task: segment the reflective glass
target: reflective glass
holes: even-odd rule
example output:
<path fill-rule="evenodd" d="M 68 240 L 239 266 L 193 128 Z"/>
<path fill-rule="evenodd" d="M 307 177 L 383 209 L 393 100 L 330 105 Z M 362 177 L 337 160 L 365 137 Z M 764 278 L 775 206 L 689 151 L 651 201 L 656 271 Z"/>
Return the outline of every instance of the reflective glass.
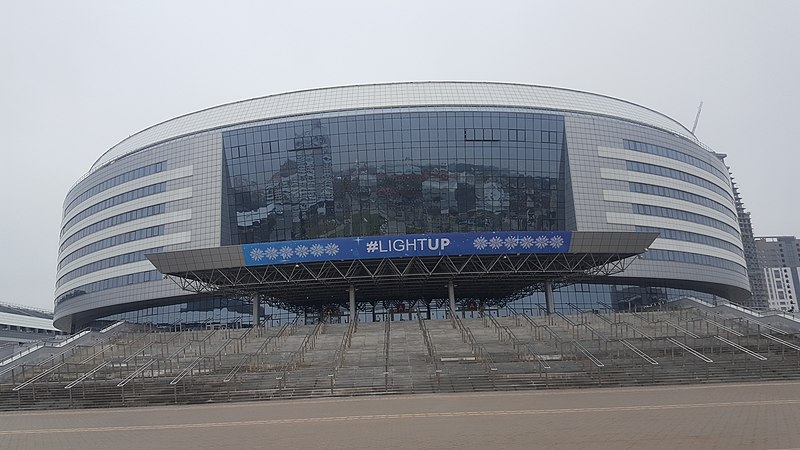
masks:
<path fill-rule="evenodd" d="M 226 167 L 224 187 L 228 201 L 233 244 L 326 237 L 460 231 L 560 230 L 565 228 L 565 159 L 564 118 L 558 115 L 490 112 L 414 112 L 410 111 L 298 121 L 243 129 L 222 133 Z M 499 128 L 501 113 L 505 123 L 512 119 L 516 127 L 511 141 L 509 130 Z"/>

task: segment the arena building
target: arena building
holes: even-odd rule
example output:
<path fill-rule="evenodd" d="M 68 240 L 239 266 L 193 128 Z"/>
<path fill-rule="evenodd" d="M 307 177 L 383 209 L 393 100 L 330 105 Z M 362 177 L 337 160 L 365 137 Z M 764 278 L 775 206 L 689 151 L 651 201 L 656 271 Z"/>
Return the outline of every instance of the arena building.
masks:
<path fill-rule="evenodd" d="M 469 82 L 413 82 L 325 88 L 274 95 L 214 107 L 163 122 L 132 135 L 104 153 L 66 195 L 61 231 L 55 298 L 55 327 L 67 331 L 119 319 L 159 324 L 248 325 L 259 319 L 271 325 L 299 313 L 337 315 L 356 299 L 360 320 L 385 320 L 389 314 L 425 307 L 429 317 L 441 316 L 449 298 L 462 310 L 510 305 L 521 310 L 540 310 L 545 302 L 542 292 L 554 288 L 547 309 L 643 306 L 685 297 L 742 301 L 751 296 L 730 177 L 722 155 L 709 150 L 681 124 L 654 110 L 615 98 L 567 89 L 517 84 Z"/>

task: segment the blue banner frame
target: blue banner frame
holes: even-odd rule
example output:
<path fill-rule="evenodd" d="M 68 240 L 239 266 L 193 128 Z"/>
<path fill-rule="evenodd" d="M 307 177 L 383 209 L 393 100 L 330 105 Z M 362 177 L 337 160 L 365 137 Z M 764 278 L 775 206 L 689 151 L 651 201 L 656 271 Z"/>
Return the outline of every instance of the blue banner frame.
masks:
<path fill-rule="evenodd" d="M 251 266 L 339 260 L 374 259 L 452 255 L 491 254 L 545 254 L 568 253 L 571 242 L 571 231 L 559 231 L 557 232 L 484 232 L 417 234 L 390 236 L 373 236 L 287 241 L 265 243 L 245 244 L 241 246 L 246 266 Z"/>

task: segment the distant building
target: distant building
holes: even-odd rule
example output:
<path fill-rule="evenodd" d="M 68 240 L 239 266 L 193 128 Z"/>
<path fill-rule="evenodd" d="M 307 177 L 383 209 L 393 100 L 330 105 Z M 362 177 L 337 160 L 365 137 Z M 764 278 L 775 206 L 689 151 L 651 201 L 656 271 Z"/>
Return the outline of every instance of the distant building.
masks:
<path fill-rule="evenodd" d="M 759 237 L 755 238 L 760 264 L 763 268 L 769 304 L 769 308 L 789 312 L 798 312 L 797 289 L 800 285 L 800 242 L 795 236 L 774 236 L 772 237 Z"/>
<path fill-rule="evenodd" d="M 53 313 L 28 307 L 0 302 L 0 342 L 6 341 L 19 342 L 31 341 L 62 333 L 53 326 Z"/>
<path fill-rule="evenodd" d="M 746 302 L 746 306 L 757 309 L 768 308 L 768 293 L 761 263 L 759 259 L 752 225 L 750 212 L 746 211 L 741 195 L 732 175 L 731 176 L 731 182 L 738 219 L 744 256 L 747 266 L 747 272 L 750 285 L 751 295 L 750 299 Z"/>

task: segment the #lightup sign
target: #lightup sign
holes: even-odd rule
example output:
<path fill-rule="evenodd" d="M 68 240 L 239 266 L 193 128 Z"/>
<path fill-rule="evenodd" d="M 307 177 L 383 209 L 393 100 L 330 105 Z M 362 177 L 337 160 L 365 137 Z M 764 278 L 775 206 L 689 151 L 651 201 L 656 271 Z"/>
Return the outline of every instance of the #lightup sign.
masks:
<path fill-rule="evenodd" d="M 451 255 L 488 254 L 565 253 L 569 250 L 572 232 L 562 231 L 560 232 L 480 232 L 425 234 L 390 236 L 374 236 L 288 241 L 266 243 L 246 244 L 241 246 L 246 266 L 251 266 L 337 260 L 371 259 Z"/>

